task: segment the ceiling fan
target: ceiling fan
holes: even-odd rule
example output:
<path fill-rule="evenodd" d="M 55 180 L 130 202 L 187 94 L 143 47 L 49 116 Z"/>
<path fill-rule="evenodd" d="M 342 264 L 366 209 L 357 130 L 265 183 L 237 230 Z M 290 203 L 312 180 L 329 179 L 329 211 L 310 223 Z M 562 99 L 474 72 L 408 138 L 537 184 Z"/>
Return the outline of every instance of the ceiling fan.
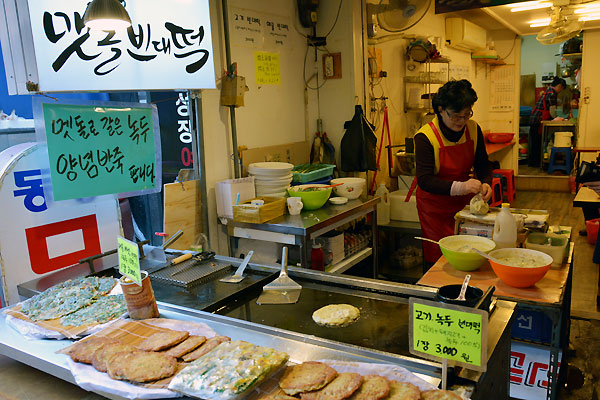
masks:
<path fill-rule="evenodd" d="M 581 32 L 584 26 L 584 21 L 580 21 L 580 15 L 576 13 L 576 6 L 592 2 L 592 0 L 555 0 L 552 5 L 549 25 L 545 27 L 537 34 L 536 39 L 542 44 L 548 45 L 563 42 L 575 36 Z"/>

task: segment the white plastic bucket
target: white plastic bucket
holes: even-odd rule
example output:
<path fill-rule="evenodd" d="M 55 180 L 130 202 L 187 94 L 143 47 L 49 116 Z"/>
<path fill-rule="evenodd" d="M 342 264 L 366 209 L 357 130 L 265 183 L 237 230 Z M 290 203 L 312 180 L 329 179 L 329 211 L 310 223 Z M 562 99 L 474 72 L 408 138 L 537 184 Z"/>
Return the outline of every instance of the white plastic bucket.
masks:
<path fill-rule="evenodd" d="M 553 146 L 556 147 L 571 147 L 571 142 L 572 132 L 556 132 L 554 135 L 554 142 Z"/>

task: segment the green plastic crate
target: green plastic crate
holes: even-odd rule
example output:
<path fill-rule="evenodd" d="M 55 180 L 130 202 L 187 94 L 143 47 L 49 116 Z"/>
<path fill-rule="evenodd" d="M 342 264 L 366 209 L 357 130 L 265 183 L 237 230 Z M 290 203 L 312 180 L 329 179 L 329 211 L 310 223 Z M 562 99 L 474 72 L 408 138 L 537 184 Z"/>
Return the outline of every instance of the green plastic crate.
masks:
<path fill-rule="evenodd" d="M 292 169 L 293 177 L 293 182 L 297 182 L 302 183 L 310 182 L 324 177 L 331 176 L 336 165 L 322 164 L 315 165 L 311 164 L 303 164 L 296 166 Z M 309 172 L 303 173 L 295 172 L 307 167 L 310 166 L 314 168 L 318 166 L 318 169 L 315 169 Z"/>

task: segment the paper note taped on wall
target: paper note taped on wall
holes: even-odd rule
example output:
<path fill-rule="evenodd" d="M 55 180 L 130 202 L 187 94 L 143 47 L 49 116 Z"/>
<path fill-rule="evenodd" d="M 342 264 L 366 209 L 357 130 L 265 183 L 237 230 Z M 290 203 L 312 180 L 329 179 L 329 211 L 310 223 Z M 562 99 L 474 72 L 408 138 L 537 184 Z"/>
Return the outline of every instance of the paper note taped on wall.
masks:
<path fill-rule="evenodd" d="M 260 52 L 255 52 L 255 62 L 256 84 L 259 85 L 277 85 L 281 84 L 280 53 Z"/>

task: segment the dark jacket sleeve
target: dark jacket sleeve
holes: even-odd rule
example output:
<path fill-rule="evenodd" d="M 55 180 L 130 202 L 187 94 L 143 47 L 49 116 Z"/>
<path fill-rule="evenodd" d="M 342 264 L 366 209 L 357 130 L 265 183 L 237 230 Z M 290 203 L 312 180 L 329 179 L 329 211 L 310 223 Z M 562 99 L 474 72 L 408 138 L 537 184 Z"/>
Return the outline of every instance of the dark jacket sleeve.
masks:
<path fill-rule="evenodd" d="M 417 182 L 420 188 L 430 193 L 442 195 L 450 195 L 450 189 L 452 185 L 452 181 L 448 181 L 438 178 L 435 174 L 435 161 L 434 148 L 424 133 L 417 133 L 414 138 Z"/>
<path fill-rule="evenodd" d="M 491 184 L 493 167 L 491 162 L 489 161 L 487 151 L 485 145 L 484 137 L 480 126 L 477 124 L 477 144 L 475 153 L 474 166 L 475 177 L 483 183 Z"/>

